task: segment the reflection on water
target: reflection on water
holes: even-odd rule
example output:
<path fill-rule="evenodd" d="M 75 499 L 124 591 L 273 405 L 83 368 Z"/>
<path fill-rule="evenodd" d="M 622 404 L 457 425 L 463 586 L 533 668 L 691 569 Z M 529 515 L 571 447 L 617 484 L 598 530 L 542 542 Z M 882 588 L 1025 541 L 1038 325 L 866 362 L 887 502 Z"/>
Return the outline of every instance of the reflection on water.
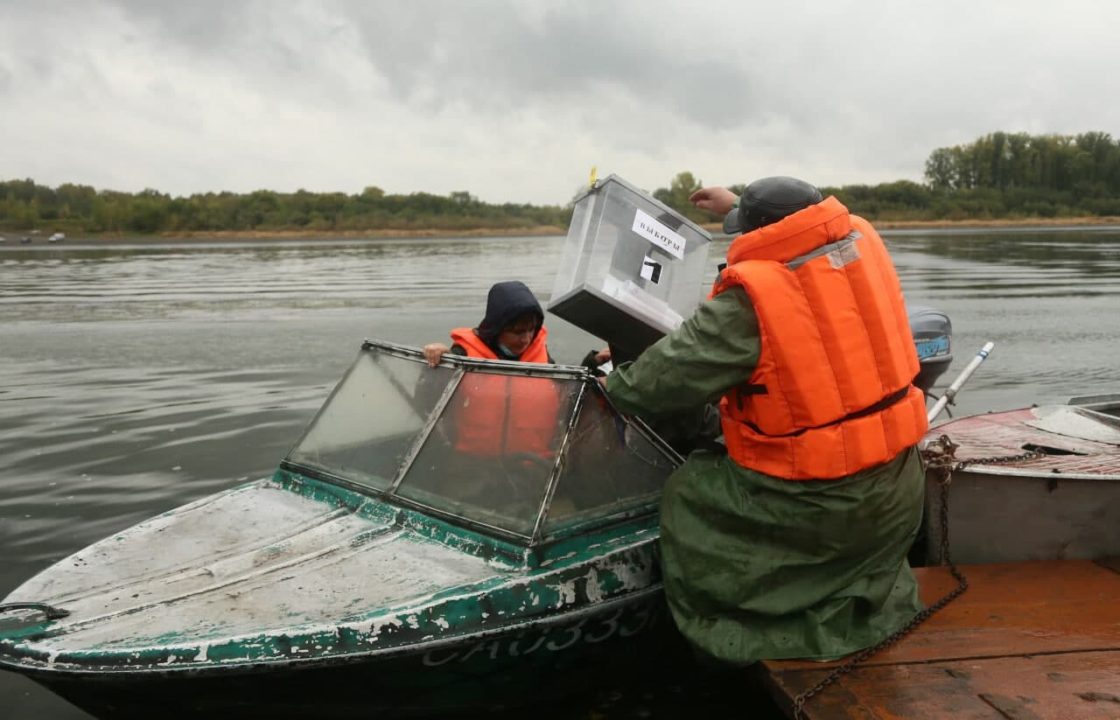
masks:
<path fill-rule="evenodd" d="M 267 244 L 198 244 L 178 246 L 23 249 L 0 253 L 0 272 L 5 286 L 0 298 L 0 319 L 81 320 L 205 317 L 252 312 L 304 313 L 318 309 L 361 308 L 430 308 L 480 307 L 476 289 L 510 277 L 521 277 L 546 296 L 550 289 L 559 238 L 471 238 L 450 240 L 394 240 Z"/>
<path fill-rule="evenodd" d="M 6 559 L 0 567 L 0 597 L 46 565 L 139 520 L 237 483 L 269 474 L 351 361 L 365 336 L 416 345 L 445 338 L 448 328 L 479 322 L 491 283 L 522 278 L 545 301 L 551 290 L 562 237 L 182 244 L 150 246 L 0 248 L 0 540 Z M 942 380 L 949 382 L 986 340 L 995 341 L 995 351 L 958 398 L 958 413 L 1064 401 L 1070 396 L 1120 389 L 1116 313 L 1120 303 L 1120 228 L 1086 230 L 981 232 L 915 231 L 886 233 L 909 300 L 948 312 L 954 324 L 954 365 Z M 571 716 L 670 717 L 695 699 L 695 685 L 621 689 L 591 699 Z M 84 714 L 20 677 L 0 672 L 0 701 L 13 718 L 86 718 Z M 548 319 L 553 357 L 572 363 L 601 343 L 561 320 Z M 726 241 L 712 245 L 711 271 L 726 248 Z M 702 707 L 719 706 L 707 695 Z"/>
<path fill-rule="evenodd" d="M 922 267 L 932 289 L 958 297 L 1038 297 L 1107 295 L 1115 292 L 1118 256 L 1114 229 L 1043 234 L 1025 231 L 970 235 L 947 235 L 911 234 L 891 236 L 891 246 L 898 252 L 907 251 L 920 253 L 932 262 Z M 987 284 L 976 284 L 976 269 L 986 266 L 993 271 Z"/>
<path fill-rule="evenodd" d="M 1020 230 L 1001 232 L 917 232 L 887 236 L 900 269 L 907 298 L 947 311 L 954 325 L 954 366 L 943 380 L 947 384 L 987 339 L 997 343 L 993 355 L 969 383 L 957 402 L 965 413 L 1043 403 L 1064 402 L 1071 396 L 1106 391 L 1120 392 L 1120 371 L 1115 360 L 1118 345 L 1116 312 L 1120 295 L 1120 230 L 1114 228 L 1063 231 Z"/>

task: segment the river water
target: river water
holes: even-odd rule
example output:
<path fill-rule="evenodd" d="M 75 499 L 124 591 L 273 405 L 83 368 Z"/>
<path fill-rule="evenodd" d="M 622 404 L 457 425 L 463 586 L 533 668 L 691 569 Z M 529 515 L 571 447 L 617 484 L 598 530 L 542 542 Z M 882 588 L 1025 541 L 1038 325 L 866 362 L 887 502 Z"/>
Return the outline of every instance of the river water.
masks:
<path fill-rule="evenodd" d="M 563 244 L 562 237 L 496 238 L 271 242 L 36 246 L 0 247 L 0 599 L 36 572 L 84 546 L 141 520 L 237 483 L 269 475 L 368 337 L 415 345 L 445 338 L 449 327 L 478 324 L 491 283 L 522 278 L 546 302 Z M 1120 391 L 1120 227 L 1099 228 L 885 232 L 909 302 L 945 311 L 953 319 L 954 364 L 941 383 L 947 383 L 987 340 L 996 349 L 957 398 L 956 414 L 1065 401 L 1077 395 Z M 71 720 L 90 717 L 20 676 L 0 671 L 0 716 Z M 671 717 L 656 692 L 599 695 L 571 708 L 569 717 Z M 562 320 L 549 317 L 550 349 L 559 362 L 574 362 L 602 343 Z M 713 274 L 727 242 L 715 242 L 710 257 Z M 695 693 L 685 703 L 702 712 L 707 691 Z"/>

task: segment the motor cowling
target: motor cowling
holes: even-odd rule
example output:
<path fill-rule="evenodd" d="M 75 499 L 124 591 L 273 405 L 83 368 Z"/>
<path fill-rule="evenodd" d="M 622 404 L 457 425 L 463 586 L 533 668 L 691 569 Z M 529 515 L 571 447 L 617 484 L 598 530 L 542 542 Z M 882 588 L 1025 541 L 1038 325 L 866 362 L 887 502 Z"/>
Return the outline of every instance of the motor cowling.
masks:
<path fill-rule="evenodd" d="M 911 306 L 908 311 L 909 323 L 916 347 L 920 369 L 914 384 L 929 395 L 934 384 L 948 368 L 952 362 L 951 345 L 952 326 L 949 317 L 944 313 L 928 306 Z"/>

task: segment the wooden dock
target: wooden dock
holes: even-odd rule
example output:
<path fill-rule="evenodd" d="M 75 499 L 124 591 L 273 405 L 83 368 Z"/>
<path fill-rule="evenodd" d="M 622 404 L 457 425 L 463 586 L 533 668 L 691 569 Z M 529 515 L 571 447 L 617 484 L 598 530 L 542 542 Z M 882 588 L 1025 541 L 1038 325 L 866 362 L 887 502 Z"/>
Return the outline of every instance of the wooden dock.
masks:
<path fill-rule="evenodd" d="M 804 706 L 804 717 L 816 720 L 847 718 L 866 720 L 907 719 L 1120 720 L 1120 559 L 1099 561 L 1067 560 L 962 566 L 970 589 L 897 643 L 836 680 Z M 792 718 L 792 699 L 821 680 L 838 664 L 803 661 L 769 661 L 762 664 L 765 682 L 776 703 Z M 945 567 L 915 568 L 923 601 L 930 605 L 957 585 Z"/>

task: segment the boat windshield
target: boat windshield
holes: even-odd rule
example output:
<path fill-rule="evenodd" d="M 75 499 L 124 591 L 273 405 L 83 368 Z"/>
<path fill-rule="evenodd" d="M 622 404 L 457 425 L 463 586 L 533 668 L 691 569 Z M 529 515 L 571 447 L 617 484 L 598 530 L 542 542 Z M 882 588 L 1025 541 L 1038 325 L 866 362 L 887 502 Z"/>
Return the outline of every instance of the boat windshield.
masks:
<path fill-rule="evenodd" d="M 585 372 L 577 368 L 450 358 L 437 368 L 429 368 L 417 349 L 369 342 L 285 461 L 291 464 L 316 470 L 375 491 L 396 495 L 416 505 L 528 538 L 580 526 L 636 508 L 655 506 L 663 483 L 675 465 L 675 457 L 644 430 L 614 413 L 597 391 L 590 391 Z"/>

